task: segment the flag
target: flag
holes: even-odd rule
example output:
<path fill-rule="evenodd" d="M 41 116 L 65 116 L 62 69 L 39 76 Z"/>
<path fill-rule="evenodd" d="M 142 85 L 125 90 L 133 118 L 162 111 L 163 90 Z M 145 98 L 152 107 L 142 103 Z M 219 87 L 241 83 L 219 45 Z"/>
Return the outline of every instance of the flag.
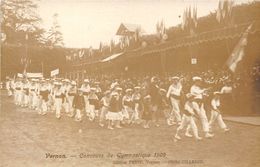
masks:
<path fill-rule="evenodd" d="M 112 38 L 110 41 L 110 52 L 111 54 L 114 48 L 114 44 L 115 46 L 114 41 Z"/>
<path fill-rule="evenodd" d="M 89 48 L 89 56 L 92 56 L 93 54 L 93 50 L 91 45 Z"/>
<path fill-rule="evenodd" d="M 188 26 L 190 26 L 192 21 L 191 12 L 191 6 L 189 6 L 188 13 Z"/>
<path fill-rule="evenodd" d="M 74 52 L 73 55 L 74 60 L 76 60 L 77 56 L 77 53 Z"/>
<path fill-rule="evenodd" d="M 80 52 L 78 54 L 80 59 L 81 58 L 84 56 L 84 50 L 83 49 L 78 51 Z"/>
<path fill-rule="evenodd" d="M 219 23 L 223 20 L 228 19 L 231 17 L 233 7 L 234 3 L 232 0 L 219 0 L 218 9 L 217 8 L 216 18 Z"/>
<path fill-rule="evenodd" d="M 102 52 L 103 50 L 103 44 L 104 43 L 100 42 L 99 51 Z"/>
<path fill-rule="evenodd" d="M 184 30 L 186 26 L 186 13 L 187 13 L 185 8 L 183 13 L 182 20 L 183 18 L 182 25 L 182 29 Z"/>
<path fill-rule="evenodd" d="M 197 23 L 198 25 L 197 20 L 197 7 L 194 6 L 193 9 L 193 21 L 194 27 L 197 27 Z"/>
<path fill-rule="evenodd" d="M 235 72 L 236 68 L 237 68 L 238 64 L 243 58 L 245 55 L 245 48 L 247 44 L 247 41 L 248 35 L 252 27 L 252 23 L 246 30 L 243 34 L 238 43 L 233 50 L 230 57 L 228 59 L 226 63 L 226 64 L 231 71 L 234 72 Z"/>

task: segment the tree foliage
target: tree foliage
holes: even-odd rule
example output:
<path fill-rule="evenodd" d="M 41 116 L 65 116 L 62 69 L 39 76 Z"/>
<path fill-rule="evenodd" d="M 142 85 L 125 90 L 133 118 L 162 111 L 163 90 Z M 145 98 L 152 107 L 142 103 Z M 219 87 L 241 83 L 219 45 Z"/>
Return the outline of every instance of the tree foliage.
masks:
<path fill-rule="evenodd" d="M 60 30 L 60 26 L 58 22 L 58 15 L 56 12 L 53 16 L 53 23 L 51 27 L 45 34 L 45 43 L 47 46 L 58 47 L 62 47 L 64 46 L 63 39 L 63 35 Z"/>
<path fill-rule="evenodd" d="M 2 32 L 6 34 L 6 38 L 5 42 L 11 44 L 21 44 L 25 43 L 26 37 L 27 35 L 28 37 L 28 41 L 26 41 L 30 44 L 38 44 L 40 40 L 42 33 L 43 35 L 44 29 L 40 27 L 41 21 L 41 19 L 37 12 L 38 7 L 37 2 L 38 1 L 28 0 L 5 0 L 1 2 L 2 19 L 1 22 L 1 28 Z"/>

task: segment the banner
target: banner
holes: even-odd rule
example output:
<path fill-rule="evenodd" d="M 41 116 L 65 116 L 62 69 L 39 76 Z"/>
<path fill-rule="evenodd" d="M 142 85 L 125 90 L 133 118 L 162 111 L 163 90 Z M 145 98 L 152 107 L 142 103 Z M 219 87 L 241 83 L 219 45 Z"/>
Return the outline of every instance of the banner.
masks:
<path fill-rule="evenodd" d="M 56 70 L 51 71 L 51 77 L 55 76 L 59 74 L 59 69 L 54 69 Z"/>
<path fill-rule="evenodd" d="M 17 77 L 24 78 L 24 77 L 31 78 L 43 78 L 43 74 L 41 73 L 27 73 L 21 74 L 23 73 L 17 73 Z"/>
<path fill-rule="evenodd" d="M 197 59 L 196 58 L 192 58 L 191 60 L 191 64 L 197 64 Z"/>
<path fill-rule="evenodd" d="M 43 78 L 43 74 L 41 73 L 26 73 L 27 78 Z"/>

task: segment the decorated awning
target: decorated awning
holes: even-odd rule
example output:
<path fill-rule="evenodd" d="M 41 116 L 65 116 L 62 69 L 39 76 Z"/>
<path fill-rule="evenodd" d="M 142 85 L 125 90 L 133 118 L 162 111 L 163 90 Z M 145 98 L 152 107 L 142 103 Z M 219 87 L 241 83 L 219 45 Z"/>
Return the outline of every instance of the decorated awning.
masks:
<path fill-rule="evenodd" d="M 114 54 L 104 59 L 100 60 L 100 62 L 105 62 L 110 61 L 118 57 L 124 53 L 122 52 L 120 53 Z"/>
<path fill-rule="evenodd" d="M 76 66 L 91 64 L 99 63 L 103 63 L 114 60 L 116 58 L 124 58 L 124 59 L 136 57 L 154 53 L 162 52 L 174 49 L 176 49 L 204 43 L 217 41 L 222 40 L 230 39 L 239 38 L 247 28 L 249 25 L 253 23 L 253 26 L 249 33 L 250 34 L 255 34 L 260 31 L 260 22 L 258 19 L 257 21 L 251 22 L 246 23 L 232 26 L 233 27 L 228 27 L 200 33 L 192 36 L 188 36 L 180 38 L 176 38 L 176 39 L 170 41 L 166 41 L 162 43 L 154 45 L 148 45 L 145 47 L 139 47 L 139 48 L 120 53 L 114 54 L 101 60 L 95 61 L 91 61 L 87 63 L 85 63 L 77 64 Z"/>

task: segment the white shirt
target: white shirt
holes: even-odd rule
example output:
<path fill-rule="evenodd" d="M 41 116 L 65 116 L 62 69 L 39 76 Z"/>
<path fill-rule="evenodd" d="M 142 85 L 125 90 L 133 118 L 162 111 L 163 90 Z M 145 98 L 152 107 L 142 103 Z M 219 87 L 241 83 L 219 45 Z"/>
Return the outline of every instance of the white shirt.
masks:
<path fill-rule="evenodd" d="M 206 89 L 201 89 L 199 86 L 193 85 L 190 90 L 190 92 L 194 97 L 196 99 L 202 99 L 203 98 L 203 94 L 205 90 Z"/>
<path fill-rule="evenodd" d="M 220 100 L 215 98 L 214 97 L 211 101 L 211 104 L 214 110 L 217 110 L 220 105 Z"/>
<path fill-rule="evenodd" d="M 221 90 L 221 93 L 232 93 L 232 87 L 230 86 L 223 86 Z"/>
<path fill-rule="evenodd" d="M 178 84 L 174 84 L 170 85 L 166 96 L 168 97 L 166 98 L 169 98 L 171 94 L 172 95 L 180 96 L 182 90 L 182 86 L 181 83 L 176 83 Z"/>
<path fill-rule="evenodd" d="M 90 85 L 88 84 L 89 85 L 83 84 L 82 84 L 81 88 L 83 91 L 84 92 L 90 92 Z"/>

